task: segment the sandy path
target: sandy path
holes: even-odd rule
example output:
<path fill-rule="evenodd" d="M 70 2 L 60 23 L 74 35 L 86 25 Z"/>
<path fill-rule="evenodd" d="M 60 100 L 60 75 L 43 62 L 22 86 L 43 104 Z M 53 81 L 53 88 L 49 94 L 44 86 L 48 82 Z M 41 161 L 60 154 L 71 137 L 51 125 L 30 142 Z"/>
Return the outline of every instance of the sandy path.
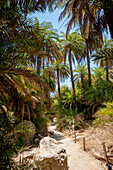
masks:
<path fill-rule="evenodd" d="M 68 156 L 68 160 L 69 170 L 104 170 L 108 169 L 101 163 L 102 162 L 93 157 L 90 153 L 83 151 L 83 150 L 80 145 L 81 144 L 75 143 L 74 143 L 72 139 L 68 137 L 63 135 L 62 133 L 55 130 L 55 126 L 51 126 L 50 125 L 49 130 L 53 130 L 55 134 L 50 136 L 54 138 L 59 142 L 59 143 L 62 147 L 66 149 L 66 152 Z"/>

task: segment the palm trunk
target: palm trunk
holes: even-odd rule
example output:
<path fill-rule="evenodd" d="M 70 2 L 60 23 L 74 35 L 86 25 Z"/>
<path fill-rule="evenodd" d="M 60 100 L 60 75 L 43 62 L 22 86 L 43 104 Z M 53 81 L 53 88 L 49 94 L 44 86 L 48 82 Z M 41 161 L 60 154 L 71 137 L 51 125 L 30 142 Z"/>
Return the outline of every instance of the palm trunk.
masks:
<path fill-rule="evenodd" d="M 113 37 L 113 22 L 112 24 L 113 18 L 113 1 L 111 0 L 105 1 L 107 0 L 103 0 L 103 8 L 105 15 L 106 21 L 109 27 L 110 32 L 111 36 L 112 39 Z"/>
<path fill-rule="evenodd" d="M 107 82 L 109 80 L 109 76 L 108 73 L 109 75 L 108 70 L 108 60 L 106 56 L 105 60 L 106 58 L 105 62 L 106 66 L 106 78 Z"/>
<path fill-rule="evenodd" d="M 90 65 L 90 61 L 89 56 L 88 45 L 86 41 L 87 56 L 87 60 L 88 70 L 88 74 L 89 84 L 89 88 L 91 85 L 91 78 Z"/>
<path fill-rule="evenodd" d="M 43 71 L 45 67 L 45 59 L 43 57 Z"/>
<path fill-rule="evenodd" d="M 83 90 L 84 88 L 84 81 L 82 76 L 81 78 L 81 82 Z"/>
<path fill-rule="evenodd" d="M 73 92 L 73 98 L 76 99 L 75 90 L 74 82 L 73 77 L 72 62 L 71 61 L 71 48 L 69 51 L 69 62 L 71 75 L 71 79 Z"/>
<path fill-rule="evenodd" d="M 60 87 L 59 74 L 59 69 L 57 67 L 57 77 L 58 87 L 58 91 L 59 99 L 61 96 L 60 91 Z"/>
<path fill-rule="evenodd" d="M 46 95 L 47 105 L 48 106 L 46 106 L 48 110 L 50 107 L 50 97 L 48 92 L 46 92 L 45 97 Z"/>
<path fill-rule="evenodd" d="M 47 62 L 47 67 L 49 67 L 49 56 Z"/>
<path fill-rule="evenodd" d="M 41 56 L 37 56 L 37 73 L 40 74 L 41 61 Z"/>

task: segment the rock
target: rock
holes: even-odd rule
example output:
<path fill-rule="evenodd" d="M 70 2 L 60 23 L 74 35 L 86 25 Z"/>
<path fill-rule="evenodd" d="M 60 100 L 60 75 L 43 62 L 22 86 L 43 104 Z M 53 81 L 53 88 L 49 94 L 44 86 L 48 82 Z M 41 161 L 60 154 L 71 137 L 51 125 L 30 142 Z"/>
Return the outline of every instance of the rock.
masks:
<path fill-rule="evenodd" d="M 31 145 L 29 144 L 33 143 L 33 139 L 36 132 L 36 129 L 34 123 L 33 123 L 30 121 L 24 120 L 24 121 L 18 124 L 16 128 L 18 130 L 19 128 L 19 136 L 21 136 L 21 138 L 22 138 L 25 145 Z"/>
<path fill-rule="evenodd" d="M 55 170 L 68 170 L 67 161 L 67 159 L 66 150 L 59 146 L 58 142 L 54 139 L 49 137 L 47 137 L 43 138 L 40 142 L 39 147 L 40 145 L 40 155 L 37 155 L 38 161 L 39 159 L 42 166 L 47 165 L 48 165 L 48 169 Z"/>
<path fill-rule="evenodd" d="M 34 168 L 38 169 L 39 167 L 45 170 L 68 170 L 67 160 L 67 156 L 66 151 L 64 148 L 60 147 L 58 143 L 55 139 L 49 137 L 45 137 L 40 141 L 39 148 L 32 148 L 31 150 L 23 152 L 21 155 L 22 162 L 26 165 L 26 167 L 31 167 L 31 169 L 29 168 L 29 170 L 31 170 Z M 20 154 L 18 157 L 18 158 L 13 159 L 17 162 L 19 162 L 20 158 Z"/>

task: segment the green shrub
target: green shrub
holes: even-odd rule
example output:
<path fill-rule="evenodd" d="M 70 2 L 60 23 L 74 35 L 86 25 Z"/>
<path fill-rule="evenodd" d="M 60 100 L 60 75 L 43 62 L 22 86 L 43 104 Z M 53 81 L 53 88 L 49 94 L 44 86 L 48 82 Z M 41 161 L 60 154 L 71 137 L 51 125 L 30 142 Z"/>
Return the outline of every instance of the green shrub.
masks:
<path fill-rule="evenodd" d="M 105 125 L 106 123 L 111 124 L 113 123 L 113 104 L 111 103 L 107 103 L 106 107 L 105 108 L 101 108 L 100 110 L 96 112 L 94 116 L 95 118 L 96 119 L 92 122 L 96 125 Z"/>
<path fill-rule="evenodd" d="M 58 117 L 57 122 L 57 129 L 61 131 L 65 129 L 70 129 L 72 125 L 73 121 L 73 117 L 71 116 L 67 116 L 66 115 Z"/>
<path fill-rule="evenodd" d="M 95 82 L 90 89 L 85 92 L 85 98 L 90 101 L 92 100 L 98 102 L 112 102 L 113 100 L 113 83 L 111 81 L 101 80 L 97 80 L 99 81 L 95 81 Z"/>

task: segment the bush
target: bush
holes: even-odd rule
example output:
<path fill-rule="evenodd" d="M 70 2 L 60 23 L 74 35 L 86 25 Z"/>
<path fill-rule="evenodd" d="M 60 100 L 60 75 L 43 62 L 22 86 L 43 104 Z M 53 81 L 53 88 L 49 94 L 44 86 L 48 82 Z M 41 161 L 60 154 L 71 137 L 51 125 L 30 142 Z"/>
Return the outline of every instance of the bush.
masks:
<path fill-rule="evenodd" d="M 85 95 L 86 99 L 91 101 L 92 100 L 98 102 L 112 102 L 113 100 L 113 83 L 111 81 L 101 80 L 97 80 L 99 81 L 95 81 L 94 85 L 88 90 L 85 92 Z"/>
<path fill-rule="evenodd" d="M 12 164 L 11 158 L 14 153 L 16 153 L 16 146 L 18 142 L 18 140 L 16 137 L 16 141 L 13 135 L 13 133 L 11 133 L 12 128 L 13 130 L 13 125 L 10 120 L 7 116 L 5 111 L 4 109 L 0 109 L 0 154 L 1 152 L 0 157 L 0 167 L 2 170 L 9 169 L 11 168 Z"/>
<path fill-rule="evenodd" d="M 73 121 L 73 117 L 71 116 L 64 116 L 66 115 L 58 117 L 57 124 L 57 128 L 60 132 L 61 131 L 65 129 L 69 129 L 68 130 L 71 128 Z"/>
<path fill-rule="evenodd" d="M 102 108 L 98 111 L 96 112 L 94 116 L 95 118 L 96 119 L 92 122 L 96 125 L 105 125 L 106 123 L 111 124 L 113 124 L 113 104 L 111 103 L 107 103 L 106 108 Z"/>

